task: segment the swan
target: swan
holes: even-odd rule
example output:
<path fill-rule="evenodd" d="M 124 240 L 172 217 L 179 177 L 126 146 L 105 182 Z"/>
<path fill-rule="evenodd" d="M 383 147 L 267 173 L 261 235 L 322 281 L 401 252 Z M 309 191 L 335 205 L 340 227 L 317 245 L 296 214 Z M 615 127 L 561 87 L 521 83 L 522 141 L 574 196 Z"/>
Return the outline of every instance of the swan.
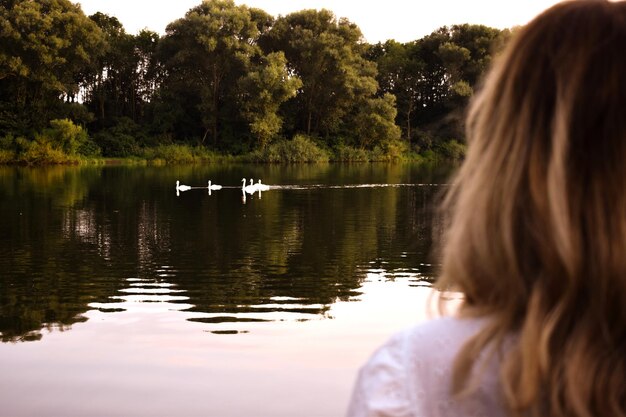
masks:
<path fill-rule="evenodd" d="M 245 192 L 252 194 L 256 191 L 256 190 L 255 186 L 251 184 L 251 185 L 246 186 L 246 180 L 244 177 L 242 180 L 242 191 Z M 252 183 L 252 180 L 251 181 Z"/>
<path fill-rule="evenodd" d="M 258 183 L 255 185 L 256 189 L 256 190 L 261 191 L 266 191 L 270 189 L 270 186 L 265 184 L 263 184 L 261 183 L 261 179 L 258 179 Z"/>
<path fill-rule="evenodd" d="M 222 185 L 212 184 L 211 180 L 208 181 L 208 187 L 206 187 L 210 190 L 220 190 L 222 189 Z"/>
<path fill-rule="evenodd" d="M 178 179 L 176 182 L 176 190 L 179 191 L 186 191 L 191 189 L 191 187 L 187 185 L 181 185 Z"/>

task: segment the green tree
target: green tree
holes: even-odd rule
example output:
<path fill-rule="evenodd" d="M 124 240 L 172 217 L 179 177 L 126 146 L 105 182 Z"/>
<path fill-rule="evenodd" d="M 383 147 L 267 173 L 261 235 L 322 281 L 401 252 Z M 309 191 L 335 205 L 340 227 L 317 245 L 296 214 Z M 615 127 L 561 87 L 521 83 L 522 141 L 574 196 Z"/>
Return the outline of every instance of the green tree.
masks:
<path fill-rule="evenodd" d="M 391 93 L 397 97 L 398 114 L 396 120 L 403 130 L 407 141 L 411 144 L 415 137 L 420 148 L 429 148 L 433 145 L 432 140 L 445 140 L 462 137 L 463 133 L 462 121 L 465 107 L 473 91 L 474 87 L 490 63 L 492 54 L 500 49 L 508 37 L 508 32 L 479 25 L 457 25 L 450 27 L 443 27 L 424 37 L 415 41 L 402 44 L 394 41 L 389 41 L 371 46 L 367 54 L 368 58 L 377 63 L 379 72 L 377 79 L 380 85 L 380 94 Z"/>
<path fill-rule="evenodd" d="M 354 119 L 354 128 L 361 148 L 371 149 L 375 146 L 380 146 L 387 147 L 392 143 L 399 140 L 401 136 L 401 130 L 394 122 L 397 113 L 396 106 L 396 99 L 392 94 L 386 93 L 380 98 L 369 98 L 364 100 L 358 107 L 359 111 Z"/>
<path fill-rule="evenodd" d="M 272 138 L 276 136 L 282 127 L 282 119 L 278 113 L 280 105 L 287 100 L 295 96 L 302 83 L 298 77 L 289 75 L 286 65 L 286 58 L 282 52 L 275 52 L 263 57 L 260 64 L 239 80 L 242 91 L 241 98 L 241 104 L 244 116 L 249 123 L 252 134 L 256 136 L 260 148 L 265 148 Z"/>
<path fill-rule="evenodd" d="M 397 123 L 402 127 L 406 140 L 410 147 L 413 134 L 413 121 L 416 111 L 419 111 L 425 82 L 425 63 L 419 56 L 419 46 L 417 42 L 411 42 L 402 44 L 393 40 L 389 40 L 384 43 L 373 45 L 368 52 L 368 58 L 374 60 L 378 67 L 378 80 L 381 94 L 393 94 L 396 98 L 396 103 L 398 114 L 396 118 Z"/>
<path fill-rule="evenodd" d="M 137 122 L 145 115 L 145 108 L 154 96 L 158 83 L 158 74 L 155 53 L 159 38 L 158 34 L 144 29 L 137 35 L 128 35 L 117 18 L 99 12 L 89 17 L 101 28 L 107 41 L 104 54 L 100 57 L 90 73 L 86 76 L 83 85 L 83 94 L 89 107 L 97 116 L 97 128 L 109 127 L 114 124 L 118 118 L 127 117 Z"/>
<path fill-rule="evenodd" d="M 67 0 L 4 0 L 0 9 L 0 113 L 0 134 L 15 131 L 22 133 L 44 127 L 50 119 L 63 113 L 63 101 L 74 102 L 78 93 L 81 76 L 98 56 L 104 45 L 103 35 L 97 26 L 85 16 L 80 7 Z"/>
<path fill-rule="evenodd" d="M 468 51 L 469 55 L 460 67 L 461 77 L 464 80 L 473 88 L 477 83 L 488 68 L 492 61 L 492 57 L 500 51 L 506 43 L 510 37 L 510 30 L 501 30 L 481 25 L 462 24 L 452 26 L 450 30 L 450 42 Z"/>
<path fill-rule="evenodd" d="M 303 10 L 277 19 L 273 28 L 259 41 L 266 51 L 284 51 L 290 71 L 302 80 L 303 85 L 290 110 L 290 117 L 294 119 L 295 129 L 314 135 L 331 135 L 339 133 L 345 125 L 345 121 L 355 105 L 361 98 L 373 96 L 377 92 L 376 65 L 362 57 L 365 50 L 360 29 L 354 24 L 345 19 L 336 19 L 332 12 L 325 10 Z"/>
<path fill-rule="evenodd" d="M 203 144 L 207 136 L 212 137 L 213 145 L 217 145 L 221 126 L 228 123 L 234 112 L 233 107 L 238 80 L 248 69 L 252 58 L 261 54 L 256 42 L 259 35 L 259 26 L 263 28 L 267 21 L 255 22 L 252 17 L 267 16 L 254 9 L 235 5 L 232 0 L 205 0 L 202 4 L 189 10 L 184 17 L 168 25 L 159 49 L 165 72 L 163 99 L 177 101 L 178 114 L 186 114 L 185 127 L 181 126 L 181 119 L 175 121 L 184 135 L 196 136 L 200 129 Z"/>

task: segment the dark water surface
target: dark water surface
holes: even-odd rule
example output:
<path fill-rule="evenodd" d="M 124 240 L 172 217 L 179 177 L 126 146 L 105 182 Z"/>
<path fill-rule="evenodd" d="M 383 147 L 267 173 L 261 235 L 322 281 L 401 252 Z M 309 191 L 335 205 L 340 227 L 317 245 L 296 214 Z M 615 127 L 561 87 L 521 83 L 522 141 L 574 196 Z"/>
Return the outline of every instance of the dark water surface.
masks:
<path fill-rule="evenodd" d="M 332 416 L 344 413 L 356 370 L 378 344 L 394 331 L 423 318 L 433 272 L 430 259 L 433 199 L 445 184 L 450 169 L 428 169 L 410 165 L 298 165 L 293 167 L 233 165 L 154 168 L 138 167 L 102 167 L 0 168 L 0 341 L 0 415 L 110 416 L 115 415 L 298 416 Z M 273 188 L 260 194 L 242 196 L 241 177 L 261 179 Z M 175 181 L 198 187 L 176 195 Z M 207 179 L 225 188 L 207 193 Z"/>

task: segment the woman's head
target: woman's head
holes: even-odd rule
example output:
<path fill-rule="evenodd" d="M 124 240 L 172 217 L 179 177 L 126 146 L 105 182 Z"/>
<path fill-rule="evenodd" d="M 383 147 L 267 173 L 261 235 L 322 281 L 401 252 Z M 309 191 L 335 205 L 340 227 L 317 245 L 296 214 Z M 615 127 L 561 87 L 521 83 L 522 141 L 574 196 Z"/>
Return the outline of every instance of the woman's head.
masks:
<path fill-rule="evenodd" d="M 466 311 L 489 315 L 495 320 L 474 348 L 502 337 L 507 332 L 518 331 L 520 341 L 505 365 L 507 399 L 512 407 L 520 410 L 538 403 L 541 384 L 555 384 L 545 403 L 558 403 L 553 415 L 585 415 L 580 407 L 569 404 L 571 386 L 561 381 L 576 377 L 585 379 L 575 391 L 585 405 L 604 384 L 593 385 L 598 377 L 619 384 L 623 395 L 626 383 L 625 355 L 626 349 L 626 2 L 583 0 L 562 3 L 549 9 L 519 31 L 494 66 L 472 104 L 467 123 L 468 155 L 447 198 L 451 221 L 444 238 L 441 286 L 464 292 Z M 626 415 L 624 399 L 608 411 L 610 415 Z M 589 360 L 594 364 L 590 367 L 572 365 Z M 459 356 L 460 370 L 463 375 L 463 355 Z"/>

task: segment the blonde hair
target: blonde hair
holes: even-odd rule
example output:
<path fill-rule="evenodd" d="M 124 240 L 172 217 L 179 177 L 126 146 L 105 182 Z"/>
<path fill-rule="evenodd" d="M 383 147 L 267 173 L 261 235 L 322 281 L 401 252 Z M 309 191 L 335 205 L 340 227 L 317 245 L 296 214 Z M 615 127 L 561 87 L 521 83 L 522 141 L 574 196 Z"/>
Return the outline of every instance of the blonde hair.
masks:
<path fill-rule="evenodd" d="M 511 414 L 555 417 L 626 416 L 626 2 L 581 0 L 561 3 L 545 11 L 517 33 L 493 67 L 471 106 L 467 122 L 468 154 L 445 200 L 449 223 L 443 237 L 440 288 L 459 291 L 465 295 L 461 315 L 489 317 L 486 327 L 465 345 L 457 357 L 453 374 L 453 393 L 460 394 L 468 389 L 474 364 L 485 351 L 501 353 L 500 376 L 504 400 Z"/>

